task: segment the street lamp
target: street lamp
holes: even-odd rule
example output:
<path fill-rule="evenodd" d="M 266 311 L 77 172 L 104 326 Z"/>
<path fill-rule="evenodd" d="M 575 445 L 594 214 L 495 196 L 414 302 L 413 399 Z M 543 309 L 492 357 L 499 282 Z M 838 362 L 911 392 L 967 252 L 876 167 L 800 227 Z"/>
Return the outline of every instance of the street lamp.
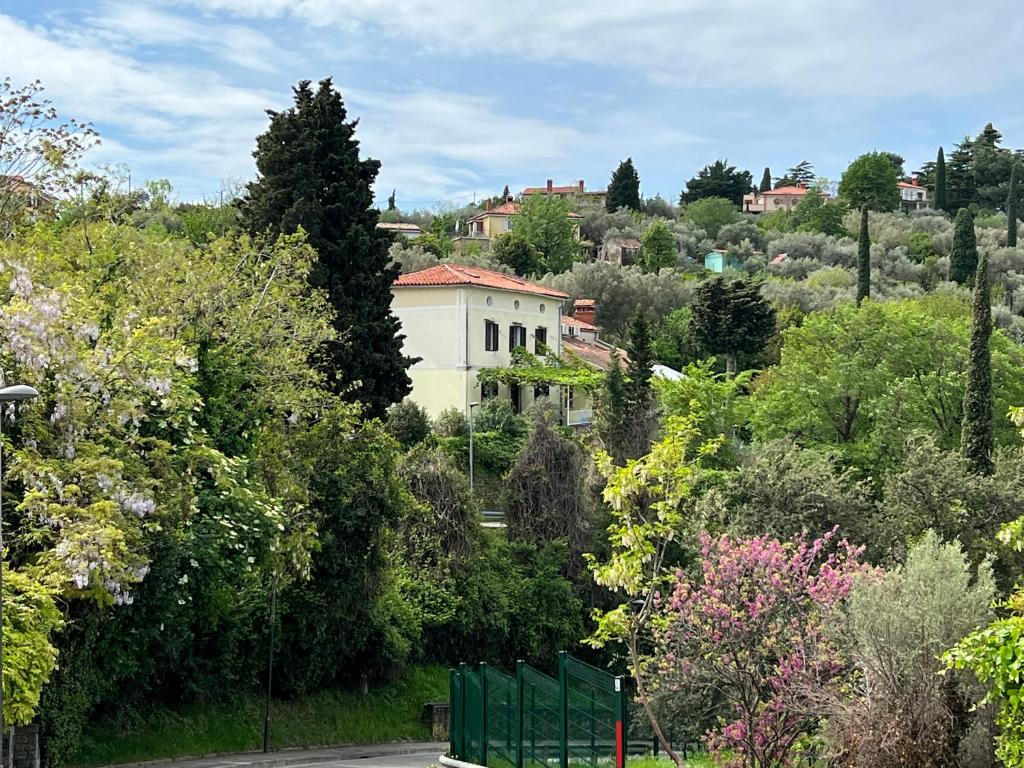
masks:
<path fill-rule="evenodd" d="M 5 551 L 3 539 L 2 518 L 2 486 L 3 482 L 2 451 L 3 444 L 2 433 L 2 404 L 28 400 L 38 396 L 37 390 L 30 386 L 24 385 L 14 385 L 0 388 L 0 757 L 2 757 L 2 739 L 5 729 L 3 710 L 3 579 L 3 564 L 5 560 Z"/>
<path fill-rule="evenodd" d="M 471 402 L 469 405 L 469 485 L 471 493 L 474 491 L 474 409 L 480 405 L 480 402 Z"/>

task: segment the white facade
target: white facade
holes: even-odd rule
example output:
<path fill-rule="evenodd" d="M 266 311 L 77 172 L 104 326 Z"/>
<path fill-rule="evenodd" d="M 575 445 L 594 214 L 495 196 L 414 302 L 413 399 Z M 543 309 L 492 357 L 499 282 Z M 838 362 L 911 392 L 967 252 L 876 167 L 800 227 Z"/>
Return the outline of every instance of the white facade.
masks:
<path fill-rule="evenodd" d="M 525 338 L 525 349 L 531 353 L 537 353 L 539 341 L 556 355 L 561 353 L 560 321 L 563 299 L 526 292 L 472 285 L 397 285 L 392 287 L 394 298 L 392 309 L 400 321 L 405 337 L 403 353 L 422 359 L 408 370 L 413 387 L 409 398 L 424 408 L 435 419 L 443 410 L 454 407 L 468 415 L 469 404 L 493 396 L 513 400 L 514 407 L 526 409 L 535 399 L 534 389 L 524 386 L 518 390 L 500 384 L 497 393 L 482 392 L 476 375 L 481 369 L 510 366 L 512 359 L 511 346 Z M 558 398 L 553 387 L 549 397 Z"/>

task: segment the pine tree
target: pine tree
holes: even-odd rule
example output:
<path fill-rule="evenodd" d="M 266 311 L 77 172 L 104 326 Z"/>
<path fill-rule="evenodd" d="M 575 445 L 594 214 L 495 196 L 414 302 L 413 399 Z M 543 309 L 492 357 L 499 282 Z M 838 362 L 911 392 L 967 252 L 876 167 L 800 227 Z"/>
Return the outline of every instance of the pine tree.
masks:
<path fill-rule="evenodd" d="M 952 212 L 976 202 L 976 186 L 974 168 L 974 148 L 972 139 L 968 136 L 954 147 L 946 167 L 946 210 Z"/>
<path fill-rule="evenodd" d="M 861 210 L 861 219 L 858 243 L 858 271 L 857 294 L 857 304 L 860 305 L 862 301 L 870 296 L 870 281 L 871 275 L 869 221 L 868 207 L 864 205 Z"/>
<path fill-rule="evenodd" d="M 992 474 L 994 453 L 993 426 L 994 402 L 993 398 L 990 341 L 992 330 L 991 305 L 988 272 L 988 253 L 982 255 L 978 263 L 975 281 L 972 328 L 969 355 L 968 377 L 964 395 L 961 446 L 961 453 L 976 474 Z"/>
<path fill-rule="evenodd" d="M 607 191 L 606 204 L 606 210 L 613 212 L 623 208 L 640 211 L 639 177 L 630 157 L 621 162 L 613 174 Z"/>
<path fill-rule="evenodd" d="M 944 151 L 941 145 L 938 150 L 937 158 L 935 168 L 935 184 L 933 208 L 937 210 L 943 211 L 947 210 L 946 177 L 946 171 Z"/>
<path fill-rule="evenodd" d="M 772 179 L 769 167 L 765 167 L 761 181 L 758 190 L 761 194 L 772 189 Z"/>
<path fill-rule="evenodd" d="M 776 317 L 771 305 L 760 293 L 759 284 L 740 279 L 731 280 L 719 276 L 702 282 L 698 287 L 691 309 L 689 335 L 703 354 L 724 355 L 728 374 L 738 370 L 738 354 L 742 352 L 750 354 L 759 353 L 775 331 Z"/>
<path fill-rule="evenodd" d="M 326 352 L 324 365 L 333 389 L 345 398 L 364 403 L 366 416 L 379 416 L 411 391 L 407 368 L 416 361 L 403 355 L 399 320 L 391 313 L 391 284 L 398 275 L 398 267 L 389 265 L 390 236 L 375 229 L 380 213 L 374 208 L 372 187 L 381 165 L 374 159 L 360 159 L 355 120 L 349 121 L 342 98 L 329 78 L 321 81 L 315 93 L 306 80 L 294 88 L 294 106 L 282 112 L 267 111 L 271 121 L 267 132 L 258 137 L 255 155 L 258 179 L 249 184 L 243 206 L 245 224 L 251 233 L 275 236 L 302 228 L 319 257 L 309 280 L 314 287 L 325 290 L 336 313 L 334 324 L 340 335 Z"/>
<path fill-rule="evenodd" d="M 950 259 L 950 268 L 949 279 L 961 285 L 968 285 L 972 283 L 977 269 L 978 255 L 973 216 L 967 208 L 961 208 L 956 215 L 952 249 Z"/>
<path fill-rule="evenodd" d="M 1009 187 L 1006 206 L 1007 218 L 1007 240 L 1006 242 L 1008 247 L 1016 247 L 1017 243 L 1017 224 L 1018 220 L 1017 209 L 1018 193 L 1017 189 L 1019 170 L 1019 164 L 1015 163 L 1012 169 L 1009 183 Z"/>

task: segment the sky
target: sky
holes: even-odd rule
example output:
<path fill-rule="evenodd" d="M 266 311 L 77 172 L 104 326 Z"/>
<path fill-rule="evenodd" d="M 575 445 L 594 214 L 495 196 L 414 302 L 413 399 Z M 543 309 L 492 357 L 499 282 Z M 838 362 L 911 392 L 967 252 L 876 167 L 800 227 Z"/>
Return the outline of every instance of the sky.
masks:
<path fill-rule="evenodd" d="M 405 210 L 463 205 L 510 188 L 585 180 L 588 188 L 604 188 L 618 162 L 630 155 L 639 171 L 643 195 L 674 199 L 699 168 L 721 157 L 759 178 L 767 165 L 776 177 L 801 160 L 811 160 L 818 175 L 835 180 L 857 154 L 876 149 L 901 153 L 910 171 L 991 121 L 1003 132 L 1005 146 L 1024 147 L 1024 112 L 1019 105 L 1024 76 L 1024 17 L 1017 0 L 898 2 L 891 0 L 508 0 L 466 2 L 462 0 L 0 0 L 0 75 L 20 84 L 38 79 L 62 115 L 92 122 L 103 140 L 87 159 L 95 167 L 125 163 L 135 179 L 169 179 L 181 200 L 213 199 L 224 186 L 254 178 L 254 138 L 267 128 L 266 109 L 285 109 L 295 82 L 331 77 L 344 98 L 364 152 L 383 163 L 375 192 L 381 201 L 395 188 L 398 205 Z"/>

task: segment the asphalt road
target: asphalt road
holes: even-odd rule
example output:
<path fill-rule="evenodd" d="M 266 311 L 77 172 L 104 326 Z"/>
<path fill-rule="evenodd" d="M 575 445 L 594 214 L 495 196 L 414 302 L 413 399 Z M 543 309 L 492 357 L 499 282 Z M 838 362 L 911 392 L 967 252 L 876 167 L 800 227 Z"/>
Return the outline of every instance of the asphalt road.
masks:
<path fill-rule="evenodd" d="M 441 750 L 433 750 L 428 752 L 420 752 L 408 754 L 357 758 L 342 758 L 304 763 L 288 763 L 288 768 L 426 768 L 437 763 Z"/>
<path fill-rule="evenodd" d="M 426 768 L 437 763 L 439 755 L 446 750 L 448 744 L 440 743 L 419 742 L 353 746 L 306 750 L 285 750 L 268 754 L 256 753 L 235 754 L 141 764 L 147 768 L 270 768 Z"/>

